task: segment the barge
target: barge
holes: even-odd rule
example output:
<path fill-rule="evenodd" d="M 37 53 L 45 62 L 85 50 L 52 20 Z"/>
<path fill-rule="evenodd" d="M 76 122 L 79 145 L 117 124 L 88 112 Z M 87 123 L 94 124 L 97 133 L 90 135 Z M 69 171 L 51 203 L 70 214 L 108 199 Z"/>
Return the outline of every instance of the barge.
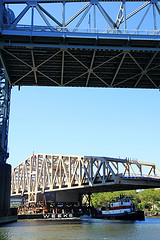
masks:
<path fill-rule="evenodd" d="M 18 211 L 18 219 L 67 219 L 78 218 L 85 214 L 89 214 L 89 211 L 87 207 L 81 207 L 75 204 L 63 203 L 57 204 L 59 203 L 48 203 L 42 204 L 44 203 L 39 203 L 34 205 L 28 204 L 26 204 L 22 206 L 19 206 Z"/>

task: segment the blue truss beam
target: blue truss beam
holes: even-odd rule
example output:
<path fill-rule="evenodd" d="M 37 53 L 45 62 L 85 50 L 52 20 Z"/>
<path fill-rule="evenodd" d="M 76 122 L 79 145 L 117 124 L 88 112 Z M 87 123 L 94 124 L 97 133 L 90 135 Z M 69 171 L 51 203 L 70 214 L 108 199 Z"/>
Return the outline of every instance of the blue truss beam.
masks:
<path fill-rule="evenodd" d="M 52 32 L 73 32 L 77 31 L 82 32 L 101 32 L 106 34 L 110 32 L 117 34 L 127 34 L 130 28 L 133 29 L 130 23 L 130 19 L 134 17 L 137 13 L 141 12 L 141 20 L 138 26 L 134 25 L 135 32 L 139 29 L 146 18 L 146 16 L 151 7 L 144 13 L 143 9 L 150 5 L 153 9 L 150 21 L 152 23 L 154 32 L 149 34 L 159 34 L 160 30 L 159 20 L 157 18 L 157 13 L 159 15 L 160 10 L 158 0 L 147 1 L 139 6 L 135 4 L 135 8 L 132 12 L 128 12 L 127 9 L 126 4 L 133 1 L 127 1 L 123 0 L 123 2 L 119 1 L 120 4 L 120 10 L 118 10 L 118 14 L 116 19 L 113 19 L 112 12 L 109 12 L 108 4 L 102 5 L 104 3 L 117 3 L 118 1 L 97 1 L 99 0 L 81 1 L 74 0 L 72 1 L 58 0 L 46 2 L 47 5 L 53 3 L 49 11 L 45 9 L 46 6 L 41 7 L 41 3 L 45 3 L 45 1 L 35 1 L 27 0 L 23 1 L 16 0 L 12 2 L 12 0 L 7 0 L 11 2 L 1 0 L 1 5 L 5 6 L 4 17 L 7 19 L 4 21 L 1 19 L 3 29 L 12 29 L 24 32 L 26 28 L 32 36 L 33 32 L 43 31 L 44 33 L 49 31 Z M 76 4 L 84 1 L 84 6 L 79 9 L 74 15 L 69 18 L 69 20 L 65 21 L 66 11 L 70 11 L 70 6 L 68 9 L 66 4 L 71 3 Z M 5 5 L 10 3 L 10 4 L 18 5 L 21 3 L 27 4 L 14 20 L 14 12 Z M 54 7 L 54 3 L 60 3 L 58 10 L 61 17 L 61 21 L 58 21 L 53 12 Z M 28 11 L 31 11 L 31 17 L 29 25 L 23 23 L 23 26 L 19 24 L 26 19 L 23 18 Z M 38 25 L 34 23 L 37 15 L 43 20 L 42 26 L 38 26 Z M 108 26 L 109 24 L 110 29 L 106 29 L 106 21 Z M 91 9 L 92 5 L 94 9 L 93 16 Z M 81 30 L 80 26 L 83 21 L 84 24 Z M 89 19 L 88 24 L 86 18 L 89 14 Z M 98 30 L 96 27 L 99 23 L 104 26 L 98 26 Z M 98 8 L 98 13 L 96 18 L 96 11 Z M 77 17 L 81 14 L 80 18 Z M 35 8 L 38 11 L 34 11 Z M 95 26 L 92 29 L 91 26 Z M 136 23 L 135 18 L 134 21 Z M 51 11 L 52 13 L 48 12 Z"/>
<path fill-rule="evenodd" d="M 3 0 L 3 3 L 6 4 L 24 3 L 29 2 L 33 2 L 31 3 L 35 2 L 38 3 L 36 2 L 41 3 L 63 3 L 63 0 L 26 0 L 28 1 L 24 0 Z M 66 0 L 65 2 L 67 3 L 74 2 L 90 2 L 87 0 Z M 115 0 L 107 0 L 109 1 L 105 0 L 106 1 L 102 0 L 99 0 L 99 2 L 115 2 Z M 134 2 L 136 1 L 134 0 L 128 0 L 125 2 Z M 154 3 L 159 2 L 160 0 L 155 0 Z M 142 2 L 142 0 L 137 0 L 136 2 Z M 117 0 L 117 2 L 122 2 L 122 0 Z"/>
<path fill-rule="evenodd" d="M 10 87 L 9 82 L 5 73 L 1 73 L 0 78 L 0 162 L 6 162 L 7 159 L 9 155 L 7 149 L 8 151 L 8 139 L 9 121 L 10 103 L 11 85 Z M 1 67 L 0 72 L 2 69 Z"/>
<path fill-rule="evenodd" d="M 135 34 L 131 33 L 130 35 L 129 33 L 123 34 L 113 34 L 94 33 L 72 32 L 47 32 L 39 31 L 30 33 L 30 31 L 22 31 L 22 32 L 18 30 L 2 30 L 2 34 L 3 36 L 11 39 L 13 35 L 14 36 L 20 37 L 24 36 L 33 37 L 46 37 L 50 38 L 50 37 L 54 39 L 55 38 L 61 38 L 65 39 L 69 38 L 78 39 L 79 41 L 79 43 L 81 43 L 81 39 L 93 39 L 98 40 L 102 39 L 106 40 L 113 39 L 119 41 L 119 40 L 136 41 L 134 40 L 141 41 L 159 41 L 160 39 L 160 35 L 155 35 L 153 34 L 147 35 L 147 30 L 143 32 L 146 34 L 143 34 Z M 8 46 L 8 43 L 3 41 L 1 42 L 0 40 L 0 44 L 5 46 L 7 44 Z M 11 44 L 16 41 L 10 41 L 10 45 Z M 43 45 L 43 40 L 42 38 L 41 44 Z M 151 32 L 154 33 L 154 31 Z M 49 43 L 48 43 L 49 45 L 51 44 Z M 80 46 L 82 45 L 80 44 L 79 44 Z M 117 32 L 119 31 L 118 29 Z"/>

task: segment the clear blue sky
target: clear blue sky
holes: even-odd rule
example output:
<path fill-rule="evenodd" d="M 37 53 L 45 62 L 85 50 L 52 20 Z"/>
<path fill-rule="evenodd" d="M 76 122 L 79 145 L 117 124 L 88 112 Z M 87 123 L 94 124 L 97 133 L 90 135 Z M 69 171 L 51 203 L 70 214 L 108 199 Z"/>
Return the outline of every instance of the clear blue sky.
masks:
<path fill-rule="evenodd" d="M 135 158 L 140 161 L 155 162 L 160 169 L 160 113 L 159 109 L 160 105 L 160 92 L 156 90 L 117 89 L 85 88 L 27 87 L 22 87 L 20 92 L 15 86 L 12 91 L 10 119 L 9 140 L 9 147 L 10 157 L 8 161 L 14 166 L 18 164 L 34 153 L 88 155 L 119 157 L 123 158 L 128 157 Z"/>

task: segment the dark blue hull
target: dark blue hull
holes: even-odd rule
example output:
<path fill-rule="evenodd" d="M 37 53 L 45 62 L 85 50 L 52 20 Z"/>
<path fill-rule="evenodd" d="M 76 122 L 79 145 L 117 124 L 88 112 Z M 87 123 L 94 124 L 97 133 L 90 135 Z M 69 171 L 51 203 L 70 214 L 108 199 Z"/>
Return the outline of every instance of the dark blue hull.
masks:
<path fill-rule="evenodd" d="M 121 220 L 134 220 L 132 221 L 139 220 L 145 220 L 144 211 L 136 211 L 134 212 L 129 213 L 125 212 L 127 213 L 113 214 L 100 214 L 98 213 L 96 214 L 97 213 L 93 214 L 92 218 L 93 216 L 93 218 L 104 219 L 108 219 L 112 220 L 116 219 Z"/>

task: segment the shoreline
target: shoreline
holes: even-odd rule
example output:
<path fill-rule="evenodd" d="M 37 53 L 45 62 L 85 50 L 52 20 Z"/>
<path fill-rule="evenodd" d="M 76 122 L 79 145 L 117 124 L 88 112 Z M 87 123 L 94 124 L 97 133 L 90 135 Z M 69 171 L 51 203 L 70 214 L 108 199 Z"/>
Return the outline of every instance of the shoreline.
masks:
<path fill-rule="evenodd" d="M 149 212 L 144 212 L 145 217 L 160 217 L 160 212 L 157 212 L 153 214 Z"/>

